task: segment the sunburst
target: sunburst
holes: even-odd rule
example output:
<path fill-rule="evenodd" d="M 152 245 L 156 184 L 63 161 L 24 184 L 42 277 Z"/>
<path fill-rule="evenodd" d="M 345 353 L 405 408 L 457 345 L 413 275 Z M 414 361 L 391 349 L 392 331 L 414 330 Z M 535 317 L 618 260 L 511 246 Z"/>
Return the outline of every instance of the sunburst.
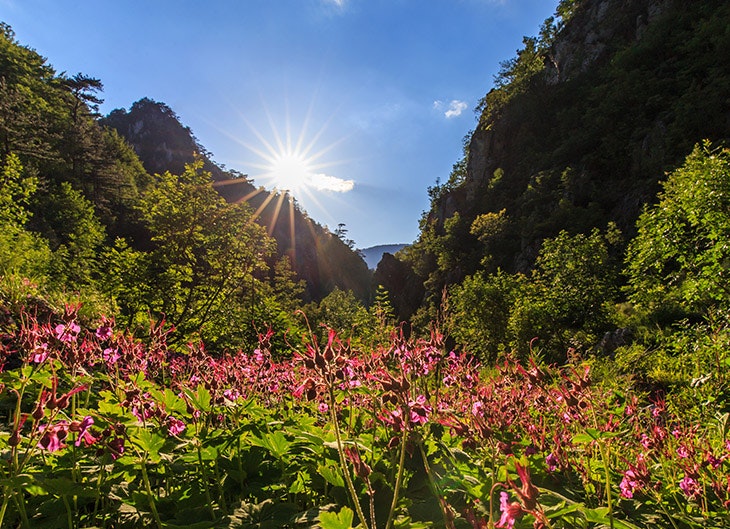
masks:
<path fill-rule="evenodd" d="M 269 229 L 270 235 L 274 230 L 283 207 L 289 214 L 289 228 L 292 247 L 286 251 L 294 261 L 295 251 L 293 245 L 295 240 L 294 225 L 294 197 L 301 199 L 305 198 L 318 209 L 326 213 L 327 209 L 320 203 L 320 192 L 326 192 L 328 200 L 336 199 L 330 194 L 350 191 L 354 186 L 354 181 L 329 175 L 327 170 L 344 162 L 327 160 L 328 155 L 340 145 L 346 138 L 339 138 L 321 148 L 317 147 L 327 128 L 328 122 L 324 123 L 313 135 L 308 134 L 312 107 L 308 112 L 297 135 L 292 134 L 292 128 L 288 113 L 283 131 L 275 125 L 270 112 L 266 112 L 271 132 L 270 138 L 266 137 L 243 116 L 240 117 L 259 142 L 256 146 L 227 132 L 226 134 L 256 156 L 258 161 L 245 163 L 256 171 L 251 176 L 255 182 L 259 182 L 269 189 L 270 194 L 258 207 L 254 213 L 254 219 L 262 215 L 269 207 L 273 207 Z M 240 201 L 249 201 L 262 191 L 256 190 Z M 224 181 L 217 185 L 227 185 Z"/>

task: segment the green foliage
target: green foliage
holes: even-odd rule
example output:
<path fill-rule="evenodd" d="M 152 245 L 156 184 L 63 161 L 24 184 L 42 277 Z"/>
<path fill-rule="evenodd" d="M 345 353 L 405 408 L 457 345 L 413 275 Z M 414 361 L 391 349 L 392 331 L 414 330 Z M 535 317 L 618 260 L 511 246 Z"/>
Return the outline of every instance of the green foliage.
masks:
<path fill-rule="evenodd" d="M 534 37 L 523 37 L 523 43 L 524 47 L 518 50 L 515 58 L 501 62 L 499 71 L 494 80 L 494 87 L 479 103 L 476 110 L 480 113 L 480 126 L 487 129 L 491 123 L 499 117 L 503 108 L 516 96 L 525 92 L 530 86 L 532 79 L 544 69 L 544 54 L 546 46 L 546 42 Z"/>
<path fill-rule="evenodd" d="M 48 277 L 52 254 L 47 242 L 39 236 L 16 225 L 0 223 L 0 276 L 6 276 L 15 275 L 29 279 L 33 281 L 43 283 Z"/>
<path fill-rule="evenodd" d="M 127 251 L 126 256 L 144 268 L 139 277 L 143 283 L 131 287 L 143 293 L 142 299 L 125 305 L 129 309 L 143 309 L 175 326 L 181 338 L 196 333 L 209 338 L 212 344 L 236 347 L 244 337 L 240 322 L 251 320 L 252 305 L 256 305 L 256 272 L 266 270 L 265 260 L 273 250 L 272 240 L 267 237 L 262 227 L 254 223 L 248 206 L 228 204 L 212 188 L 209 173 L 202 171 L 202 161 L 196 161 L 179 177 L 166 172 L 143 194 L 137 208 L 142 221 L 151 234 L 153 249 L 142 259 Z M 131 313 L 126 316 L 135 320 L 135 315 Z"/>
<path fill-rule="evenodd" d="M 508 326 L 510 314 L 521 290 L 521 286 L 524 282 L 523 276 L 508 274 L 498 270 L 497 273 L 488 275 L 482 274 L 467 277 L 462 283 L 453 287 L 450 293 L 447 330 L 452 337 L 468 351 L 477 355 L 486 362 L 495 361 L 500 353 L 504 352 L 508 341 Z"/>
<path fill-rule="evenodd" d="M 703 313 L 711 309 L 723 310 L 729 307 L 728 279 L 730 274 L 730 252 L 727 242 L 730 237 L 730 149 L 713 149 L 709 143 L 697 146 L 687 158 L 683 166 L 669 175 L 659 196 L 659 203 L 642 214 L 638 222 L 638 234 L 629 246 L 626 259 L 632 301 L 652 312 L 671 312 L 672 308 L 682 311 Z"/>
<path fill-rule="evenodd" d="M 0 178 L 0 223 L 9 223 L 19 226 L 24 226 L 31 215 L 27 208 L 30 202 L 30 197 L 37 191 L 38 179 L 33 176 L 27 176 L 17 155 L 11 153 L 6 157 Z"/>
<path fill-rule="evenodd" d="M 610 226 L 605 234 L 595 230 L 588 236 L 581 234 L 571 236 L 566 232 L 562 232 L 555 238 L 544 241 L 536 263 L 536 268 L 520 293 L 510 316 L 509 326 L 513 347 L 524 355 L 528 353 L 531 340 L 537 337 L 540 348 L 550 361 L 563 362 L 569 349 L 585 350 L 596 344 L 601 334 L 610 328 L 612 309 L 618 294 L 618 270 L 609 253 L 609 246 L 618 243 L 619 239 L 615 226 Z"/>
<path fill-rule="evenodd" d="M 54 250 L 53 271 L 57 285 L 74 289 L 90 285 L 98 269 L 97 254 L 105 238 L 105 229 L 96 216 L 94 208 L 81 192 L 75 189 L 67 182 L 62 182 L 55 191 L 41 200 L 48 229 L 45 234 Z"/>
<path fill-rule="evenodd" d="M 304 312 L 311 325 L 324 326 L 340 331 L 344 338 L 352 340 L 354 344 L 362 345 L 372 343 L 378 324 L 377 318 L 358 300 L 352 291 L 344 291 L 336 288 L 318 303 L 308 305 L 304 308 Z M 326 329 L 322 327 L 318 333 L 321 339 L 325 339 L 327 335 Z"/>

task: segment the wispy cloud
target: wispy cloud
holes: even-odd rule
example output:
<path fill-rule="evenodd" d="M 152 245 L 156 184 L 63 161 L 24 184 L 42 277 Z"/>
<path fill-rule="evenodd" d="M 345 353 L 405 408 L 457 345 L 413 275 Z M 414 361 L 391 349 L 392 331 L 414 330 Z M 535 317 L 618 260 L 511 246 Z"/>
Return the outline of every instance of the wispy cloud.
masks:
<path fill-rule="evenodd" d="M 440 112 L 443 111 L 444 116 L 448 119 L 454 118 L 459 116 L 466 110 L 468 106 L 466 102 L 459 100 L 451 100 L 448 104 L 440 100 L 435 100 L 432 107 Z"/>
<path fill-rule="evenodd" d="M 329 191 L 344 193 L 351 191 L 354 187 L 354 180 L 348 180 L 324 174 L 310 174 L 308 177 L 310 186 L 318 190 Z"/>

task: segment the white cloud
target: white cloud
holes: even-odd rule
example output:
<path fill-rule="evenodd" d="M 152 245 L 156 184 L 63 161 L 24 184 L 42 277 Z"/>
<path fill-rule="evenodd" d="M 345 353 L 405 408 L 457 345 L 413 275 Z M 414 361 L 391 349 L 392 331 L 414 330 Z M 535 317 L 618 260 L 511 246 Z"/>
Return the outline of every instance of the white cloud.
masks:
<path fill-rule="evenodd" d="M 447 104 L 443 101 L 439 100 L 435 100 L 433 104 L 433 108 L 439 112 L 443 111 L 445 117 L 449 119 L 460 116 L 463 112 L 468 106 L 466 102 L 458 100 L 452 100 Z"/>
<path fill-rule="evenodd" d="M 324 174 L 308 174 L 309 185 L 319 190 L 331 191 L 336 192 L 343 193 L 351 191 L 354 187 L 354 180 L 347 180 Z"/>
<path fill-rule="evenodd" d="M 460 116 L 467 107 L 467 103 L 463 101 L 456 100 L 452 100 L 449 105 L 448 110 L 444 114 L 447 119 Z"/>

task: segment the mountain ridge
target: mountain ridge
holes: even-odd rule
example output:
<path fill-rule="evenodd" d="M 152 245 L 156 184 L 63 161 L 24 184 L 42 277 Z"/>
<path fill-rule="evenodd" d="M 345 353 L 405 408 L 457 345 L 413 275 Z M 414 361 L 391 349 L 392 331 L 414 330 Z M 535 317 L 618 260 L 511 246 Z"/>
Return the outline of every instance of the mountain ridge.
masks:
<path fill-rule="evenodd" d="M 223 169 L 212 161 L 210 154 L 196 139 L 189 127 L 184 126 L 173 110 L 163 103 L 143 98 L 131 105 L 129 110 L 115 109 L 100 121 L 116 130 L 133 148 L 148 171 L 153 174 L 168 171 L 176 175 L 198 156 L 202 158 L 205 170 L 211 173 L 216 190 L 229 203 L 247 202 L 255 212 L 257 220 L 277 242 L 277 255 L 289 257 L 293 270 L 306 282 L 305 300 L 320 300 L 335 288 L 352 291 L 362 301 L 370 298 L 370 275 L 365 261 L 343 241 L 313 220 L 296 204 L 296 200 L 289 194 L 271 192 L 257 186 L 242 173 Z"/>
<path fill-rule="evenodd" d="M 357 250 L 363 255 L 363 258 L 370 269 L 374 270 L 385 253 L 394 254 L 409 245 L 405 243 L 397 243 L 395 244 L 389 244 L 377 245 Z"/>

